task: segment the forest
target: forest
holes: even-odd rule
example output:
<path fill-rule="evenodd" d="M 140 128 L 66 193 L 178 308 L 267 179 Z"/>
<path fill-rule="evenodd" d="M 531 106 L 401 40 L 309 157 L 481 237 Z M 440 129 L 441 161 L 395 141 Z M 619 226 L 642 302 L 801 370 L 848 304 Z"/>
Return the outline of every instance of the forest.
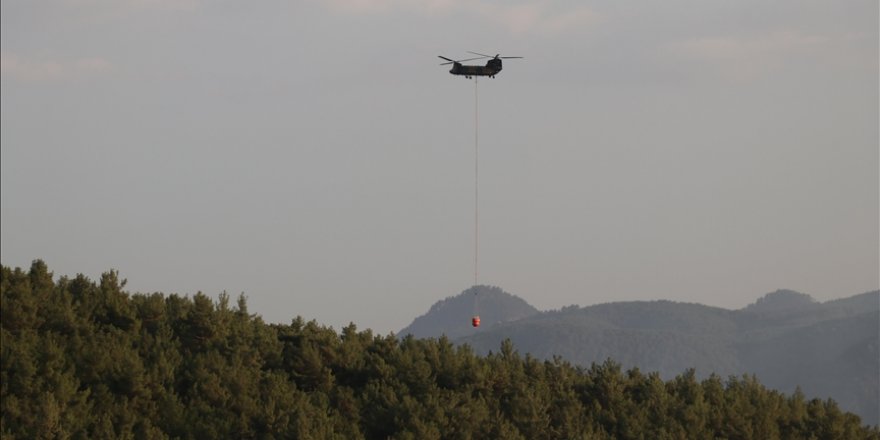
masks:
<path fill-rule="evenodd" d="M 578 367 L 559 357 L 543 360 L 520 354 L 508 339 L 486 356 L 477 355 L 468 345 L 456 345 L 444 337 L 422 339 L 375 334 L 351 325 L 338 330 L 296 317 L 288 324 L 270 324 L 248 311 L 246 297 L 148 294 L 127 292 L 117 271 L 108 271 L 96 282 L 82 275 L 55 277 L 39 259 L 27 270 L 3 266 L 0 276 L 0 406 L 0 433 L 4 439 L 58 438 L 89 439 L 241 438 L 246 439 L 845 439 L 880 439 L 878 427 L 864 425 L 858 416 L 840 410 L 834 400 L 768 390 L 753 375 L 699 378 L 689 369 L 667 381 L 655 373 L 623 368 L 613 360 Z"/>
<path fill-rule="evenodd" d="M 553 356 L 560 356 L 573 364 L 587 367 L 611 358 L 625 369 L 637 367 L 643 371 L 657 372 L 666 381 L 689 369 L 694 369 L 698 379 L 704 379 L 713 373 L 721 376 L 754 374 L 765 387 L 790 394 L 800 388 L 806 396 L 832 397 L 843 410 L 858 414 L 866 424 L 880 425 L 880 291 L 873 291 L 823 302 L 816 301 L 807 294 L 784 290 L 768 293 L 746 308 L 731 310 L 699 304 L 668 301 L 622 301 L 584 306 L 570 305 L 557 310 L 539 311 L 519 297 L 494 286 L 477 286 L 435 303 L 429 311 L 398 332 L 398 338 L 410 334 L 422 338 L 446 335 L 457 345 L 468 345 L 480 356 L 496 350 L 508 338 L 520 353 L 528 353 L 541 360 L 552 360 Z M 462 316 L 467 316 L 474 311 L 475 297 L 479 297 L 482 325 L 478 330 L 463 324 Z"/>

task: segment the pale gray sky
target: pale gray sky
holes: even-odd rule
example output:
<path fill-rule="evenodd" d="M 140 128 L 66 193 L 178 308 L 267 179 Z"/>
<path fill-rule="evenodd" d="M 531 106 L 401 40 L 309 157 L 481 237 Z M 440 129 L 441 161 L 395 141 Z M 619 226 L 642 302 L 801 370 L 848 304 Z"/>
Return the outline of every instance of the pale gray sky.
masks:
<path fill-rule="evenodd" d="M 449 75 L 437 55 L 463 59 L 470 51 L 526 57 L 507 61 L 501 75 L 480 81 L 481 282 L 499 286 L 543 309 L 621 300 L 666 299 L 738 308 L 777 288 L 792 288 L 824 300 L 878 289 L 880 226 L 878 215 L 878 1 L 595 1 L 521 2 L 474 0 L 205 1 L 201 0 L 2 0 L 2 141 L 0 221 L 2 264 L 27 267 L 32 259 L 43 258 L 58 275 L 119 270 L 133 291 L 248 295 L 251 311 L 281 323 L 297 315 L 338 327 L 351 321 L 384 333 L 402 328 L 437 300 L 468 288 L 473 280 L 473 82 Z"/>

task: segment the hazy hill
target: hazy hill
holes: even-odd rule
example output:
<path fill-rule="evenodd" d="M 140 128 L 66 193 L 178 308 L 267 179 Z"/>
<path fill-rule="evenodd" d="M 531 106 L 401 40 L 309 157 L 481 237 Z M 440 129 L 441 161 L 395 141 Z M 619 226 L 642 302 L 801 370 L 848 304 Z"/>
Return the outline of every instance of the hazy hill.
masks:
<path fill-rule="evenodd" d="M 457 296 L 449 297 L 434 304 L 426 314 L 417 318 L 408 326 L 398 333 L 402 336 L 410 334 L 418 338 L 437 336 L 445 334 L 450 338 L 455 338 L 471 334 L 475 332 L 470 320 L 473 315 L 479 315 L 481 319 L 481 325 L 485 327 L 504 322 L 517 320 L 538 313 L 538 310 L 519 297 L 508 293 L 497 287 L 480 285 L 466 290 Z"/>
<path fill-rule="evenodd" d="M 754 373 L 765 385 L 786 392 L 793 392 L 798 386 L 809 395 L 831 396 L 845 408 L 858 414 L 871 423 L 880 424 L 880 353 L 878 346 L 880 335 L 880 292 L 870 292 L 864 294 L 794 310 L 776 310 L 762 314 L 756 322 L 753 316 L 742 316 L 750 325 L 743 325 L 738 340 L 739 357 L 750 373 Z M 741 315 L 748 315 L 748 307 Z"/>
<path fill-rule="evenodd" d="M 806 294 L 790 290 L 779 290 L 768 294 L 743 309 L 745 311 L 756 313 L 771 313 L 779 311 L 786 312 L 794 311 L 807 308 L 816 307 L 819 305 L 813 298 Z"/>
<path fill-rule="evenodd" d="M 545 359 L 558 355 L 572 362 L 585 366 L 611 358 L 628 368 L 637 367 L 643 371 L 658 371 L 663 378 L 671 378 L 689 368 L 695 368 L 698 376 L 754 374 L 768 387 L 791 393 L 799 386 L 806 395 L 832 397 L 848 410 L 858 413 L 869 423 L 880 424 L 878 401 L 880 366 L 880 292 L 871 292 L 843 299 L 821 303 L 804 294 L 785 289 L 768 294 L 741 310 L 729 310 L 701 305 L 664 301 L 608 303 L 586 307 L 569 306 L 560 310 L 535 313 L 517 320 L 510 319 L 482 327 L 479 331 L 457 336 L 445 333 L 460 343 L 467 343 L 480 354 L 495 350 L 508 337 L 520 351 Z M 450 316 L 446 324 L 433 310 L 419 318 L 433 323 L 440 330 L 469 315 Z M 439 331 L 416 336 L 438 336 L 445 331 Z"/>
<path fill-rule="evenodd" d="M 689 368 L 695 368 L 703 378 L 713 371 L 723 375 L 740 373 L 743 367 L 736 356 L 735 337 L 736 323 L 730 311 L 694 304 L 682 304 L 665 301 L 604 304 L 585 308 L 570 308 L 542 313 L 523 320 L 497 325 L 458 341 L 467 343 L 483 354 L 498 347 L 499 341 L 510 338 L 519 349 L 542 358 L 550 358 L 554 355 L 559 355 L 572 362 L 586 366 L 611 358 L 628 368 L 637 367 L 644 371 L 655 371 L 665 378 L 671 378 Z"/>

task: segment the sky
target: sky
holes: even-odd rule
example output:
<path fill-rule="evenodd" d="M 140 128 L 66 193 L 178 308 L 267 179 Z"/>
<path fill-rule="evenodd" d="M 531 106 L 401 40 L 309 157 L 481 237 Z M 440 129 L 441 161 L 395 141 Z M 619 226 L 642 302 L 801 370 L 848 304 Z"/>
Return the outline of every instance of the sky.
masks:
<path fill-rule="evenodd" d="M 738 309 L 779 288 L 798 290 L 823 301 L 878 289 L 880 275 L 880 163 L 878 145 L 878 1 L 686 1 L 298 0 L 294 1 L 124 0 L 1 0 L 2 73 L 0 156 L 0 259 L 5 266 L 26 268 L 38 257 L 58 276 L 82 273 L 94 279 L 107 270 L 117 269 L 131 292 L 246 294 L 250 311 L 269 321 L 286 323 L 297 316 L 339 328 L 351 322 L 384 334 L 401 329 L 439 300 L 467 289 L 474 283 L 474 166 L 475 92 L 479 100 L 479 283 L 498 286 L 541 309 L 619 301 L 666 299 Z M 437 56 L 466 59 L 469 51 L 525 58 L 507 60 L 497 78 L 475 81 L 451 75 Z"/>

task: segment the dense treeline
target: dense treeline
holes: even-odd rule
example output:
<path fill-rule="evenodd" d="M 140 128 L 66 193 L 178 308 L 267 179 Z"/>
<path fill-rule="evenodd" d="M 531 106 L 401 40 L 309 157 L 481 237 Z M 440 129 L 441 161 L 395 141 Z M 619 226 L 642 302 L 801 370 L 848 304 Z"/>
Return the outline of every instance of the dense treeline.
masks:
<path fill-rule="evenodd" d="M 858 417 L 841 411 L 832 400 L 807 399 L 800 393 L 788 396 L 766 389 L 751 377 L 697 380 L 691 371 L 668 381 L 635 370 L 625 371 L 611 361 L 584 370 L 559 359 L 544 361 L 519 355 L 508 341 L 497 352 L 481 358 L 465 346 L 455 346 L 445 339 L 401 339 L 346 327 L 340 332 L 298 318 L 289 325 L 269 325 L 248 312 L 243 296 L 233 307 L 227 294 L 215 301 L 201 293 L 191 296 L 128 294 L 116 272 L 105 273 L 97 284 L 83 276 L 54 280 L 44 263 L 36 260 L 28 271 L 3 267 L 0 282 L 0 312 L 2 316 L 2 370 L 0 374 L 3 438 L 157 438 L 446 439 L 774 439 L 880 439 L 879 429 L 862 426 Z"/>
<path fill-rule="evenodd" d="M 859 415 L 864 423 L 880 425 L 880 290 L 822 303 L 805 294 L 780 290 L 767 295 L 743 310 L 729 310 L 697 304 L 666 301 L 636 301 L 599 304 L 585 307 L 571 306 L 483 327 L 478 332 L 452 339 L 454 344 L 468 344 L 478 355 L 497 350 L 502 341 L 510 339 L 520 352 L 545 360 L 557 355 L 577 365 L 587 366 L 612 358 L 624 368 L 640 367 L 643 371 L 659 372 L 661 377 L 668 380 L 690 368 L 696 369 L 698 379 L 705 379 L 712 373 L 725 377 L 746 372 L 756 375 L 765 387 L 791 394 L 800 387 L 807 396 L 831 397 L 844 409 Z M 462 327 L 460 314 L 448 316 L 437 330 L 419 335 L 425 337 L 440 336 L 447 328 Z M 429 321 L 446 311 L 433 311 L 415 321 Z M 464 293 L 454 300 L 473 303 L 471 296 Z M 420 327 L 415 323 L 400 333 Z"/>

